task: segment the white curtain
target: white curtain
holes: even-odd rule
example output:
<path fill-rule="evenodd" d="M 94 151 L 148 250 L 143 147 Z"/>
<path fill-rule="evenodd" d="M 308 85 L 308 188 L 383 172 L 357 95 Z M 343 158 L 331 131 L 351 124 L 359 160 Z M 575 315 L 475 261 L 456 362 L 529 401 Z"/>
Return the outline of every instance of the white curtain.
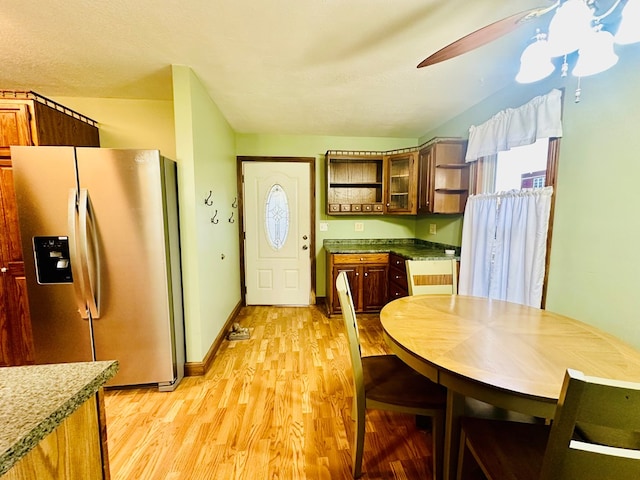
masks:
<path fill-rule="evenodd" d="M 562 91 L 555 89 L 546 94 L 536 97 L 518 108 L 510 108 L 499 112 L 481 125 L 471 126 L 469 130 L 469 140 L 466 155 L 466 162 L 470 162 L 486 156 L 494 155 L 501 151 L 506 151 L 516 146 L 529 145 L 542 138 L 562 137 L 561 113 L 562 109 Z"/>
<path fill-rule="evenodd" d="M 540 308 L 544 280 L 547 234 L 553 187 L 538 188 L 495 194 L 470 195 L 466 205 L 462 237 L 460 274 L 458 290 L 460 294 L 486 297 L 518 303 Z"/>

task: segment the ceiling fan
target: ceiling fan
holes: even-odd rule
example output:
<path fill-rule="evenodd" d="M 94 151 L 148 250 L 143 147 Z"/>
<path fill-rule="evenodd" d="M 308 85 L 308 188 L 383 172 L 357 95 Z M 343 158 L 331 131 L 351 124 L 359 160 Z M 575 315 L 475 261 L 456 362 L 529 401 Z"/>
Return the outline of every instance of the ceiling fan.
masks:
<path fill-rule="evenodd" d="M 509 33 L 518 28 L 523 24 L 529 21 L 537 18 L 555 9 L 560 4 L 560 0 L 557 0 L 553 5 L 546 7 L 539 7 L 520 12 L 485 26 L 463 37 L 444 47 L 428 57 L 418 64 L 417 68 L 426 67 L 447 60 L 451 59 L 480 47 L 497 39 Z"/>

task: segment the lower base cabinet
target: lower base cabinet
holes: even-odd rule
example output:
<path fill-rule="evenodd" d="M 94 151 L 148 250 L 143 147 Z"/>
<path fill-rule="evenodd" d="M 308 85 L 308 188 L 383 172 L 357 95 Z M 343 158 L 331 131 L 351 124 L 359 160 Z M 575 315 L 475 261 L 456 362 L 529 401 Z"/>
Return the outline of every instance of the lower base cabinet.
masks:
<path fill-rule="evenodd" d="M 340 314 L 341 310 L 335 284 L 338 274 L 344 271 L 347 275 L 355 309 L 358 313 L 371 312 L 378 312 L 388 301 L 388 287 L 389 255 L 385 253 L 377 253 L 375 254 L 328 254 L 327 274 L 331 283 L 327 293 L 327 301 L 329 314 Z"/>
<path fill-rule="evenodd" d="M 390 254 L 389 263 L 389 283 L 388 302 L 408 295 L 408 287 L 406 271 L 405 258 L 395 254 Z"/>
<path fill-rule="evenodd" d="M 101 390 L 86 401 L 2 476 L 3 480 L 110 480 L 106 437 L 103 392 Z"/>

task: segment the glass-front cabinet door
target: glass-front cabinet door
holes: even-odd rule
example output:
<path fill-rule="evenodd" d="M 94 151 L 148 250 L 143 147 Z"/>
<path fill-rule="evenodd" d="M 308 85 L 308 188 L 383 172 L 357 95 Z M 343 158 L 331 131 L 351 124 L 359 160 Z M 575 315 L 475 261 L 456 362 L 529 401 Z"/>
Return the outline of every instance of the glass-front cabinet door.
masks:
<path fill-rule="evenodd" d="M 385 191 L 385 213 L 394 214 L 417 214 L 416 165 L 417 151 L 406 152 L 389 155 L 385 157 L 385 170 L 386 174 Z"/>

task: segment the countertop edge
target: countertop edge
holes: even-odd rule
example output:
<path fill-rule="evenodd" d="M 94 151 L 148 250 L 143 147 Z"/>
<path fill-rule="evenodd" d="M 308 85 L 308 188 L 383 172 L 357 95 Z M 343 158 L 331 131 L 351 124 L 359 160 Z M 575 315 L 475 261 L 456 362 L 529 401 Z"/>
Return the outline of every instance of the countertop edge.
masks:
<path fill-rule="evenodd" d="M 43 439 L 54 430 L 68 417 L 72 414 L 86 401 L 102 387 L 118 371 L 119 365 L 117 361 L 112 361 L 108 366 L 97 375 L 82 388 L 74 394 L 56 410 L 37 424 L 35 428 L 31 429 L 28 434 L 19 440 L 0 455 L 0 476 L 5 474 L 9 470 L 22 458 L 28 453 Z"/>

